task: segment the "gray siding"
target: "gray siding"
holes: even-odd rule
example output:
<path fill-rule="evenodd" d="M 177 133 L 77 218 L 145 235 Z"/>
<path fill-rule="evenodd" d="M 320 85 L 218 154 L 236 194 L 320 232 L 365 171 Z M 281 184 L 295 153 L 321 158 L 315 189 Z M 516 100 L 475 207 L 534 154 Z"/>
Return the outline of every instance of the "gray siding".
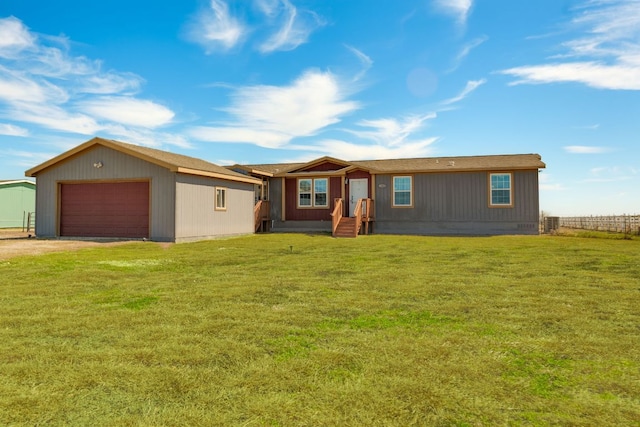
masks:
<path fill-rule="evenodd" d="M 177 174 L 176 195 L 176 241 L 180 242 L 244 234 L 254 233 L 254 185 L 250 184 L 182 174 Z M 215 210 L 215 186 L 227 188 L 227 209 L 223 211 Z"/>
<path fill-rule="evenodd" d="M 269 183 L 270 215 L 272 220 L 277 221 L 282 221 L 282 202 L 284 197 L 283 186 L 283 178 L 272 178 Z"/>
<path fill-rule="evenodd" d="M 57 237 L 58 205 L 58 182 L 87 181 L 120 181 L 130 179 L 149 179 L 151 188 L 150 227 L 150 239 L 160 241 L 173 241 L 175 237 L 174 213 L 175 209 L 175 174 L 161 167 L 145 161 L 102 146 L 96 146 L 45 170 L 37 174 L 36 204 L 36 236 L 41 237 Z M 103 166 L 99 169 L 92 166 L 97 162 L 102 162 Z"/>
<path fill-rule="evenodd" d="M 489 208 L 488 203 L 488 172 L 413 174 L 413 208 L 392 208 L 392 175 L 377 175 L 375 193 L 375 215 L 374 232 L 394 234 L 453 234 L 476 235 L 509 234 L 537 234 L 539 210 L 538 171 L 513 171 L 513 190 L 514 206 L 509 208 Z"/>

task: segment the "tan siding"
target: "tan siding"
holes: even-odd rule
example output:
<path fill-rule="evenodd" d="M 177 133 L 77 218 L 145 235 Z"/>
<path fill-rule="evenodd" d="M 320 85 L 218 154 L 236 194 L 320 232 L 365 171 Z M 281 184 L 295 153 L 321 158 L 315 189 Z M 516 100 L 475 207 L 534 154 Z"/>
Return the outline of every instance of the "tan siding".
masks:
<path fill-rule="evenodd" d="M 254 184 L 249 184 L 182 174 L 177 174 L 176 194 L 177 205 L 176 214 L 176 241 L 184 241 L 253 233 L 254 227 L 253 209 L 254 205 Z M 216 186 L 226 188 L 227 205 L 225 210 L 215 210 L 214 204 Z"/>

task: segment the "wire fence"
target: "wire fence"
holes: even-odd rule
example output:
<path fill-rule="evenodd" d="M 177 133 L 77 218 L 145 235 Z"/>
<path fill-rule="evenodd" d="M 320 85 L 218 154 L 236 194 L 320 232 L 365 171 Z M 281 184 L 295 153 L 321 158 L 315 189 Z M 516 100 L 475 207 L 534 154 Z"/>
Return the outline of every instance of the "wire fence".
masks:
<path fill-rule="evenodd" d="M 557 223 L 558 227 L 598 231 L 614 232 L 619 233 L 640 235 L 640 215 L 616 215 L 614 216 L 598 216 L 576 217 L 545 217 L 548 218 L 558 218 Z"/>

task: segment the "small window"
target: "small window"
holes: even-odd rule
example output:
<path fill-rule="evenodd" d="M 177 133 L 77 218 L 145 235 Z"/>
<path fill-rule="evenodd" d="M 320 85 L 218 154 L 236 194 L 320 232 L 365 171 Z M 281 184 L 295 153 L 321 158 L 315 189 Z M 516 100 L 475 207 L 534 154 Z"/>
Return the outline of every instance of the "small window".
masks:
<path fill-rule="evenodd" d="M 324 179 L 314 179 L 314 206 L 319 207 L 328 207 L 328 181 L 325 177 Z"/>
<path fill-rule="evenodd" d="M 412 176 L 394 176 L 393 179 L 393 207 L 412 207 Z"/>
<path fill-rule="evenodd" d="M 499 206 L 509 207 L 513 205 L 512 190 L 512 173 L 490 173 L 490 206 L 494 206 L 501 207 Z"/>
<path fill-rule="evenodd" d="M 325 208 L 329 206 L 328 182 L 328 178 L 318 178 L 314 179 L 306 178 L 298 180 L 298 207 L 306 208 L 307 207 L 316 207 Z"/>
<path fill-rule="evenodd" d="M 298 182 L 298 205 L 301 207 L 312 207 L 312 197 L 311 199 L 312 191 L 312 179 L 300 179 Z"/>
<path fill-rule="evenodd" d="M 226 188 L 216 187 L 215 206 L 215 210 L 226 210 L 227 206 L 226 199 L 227 190 Z"/>

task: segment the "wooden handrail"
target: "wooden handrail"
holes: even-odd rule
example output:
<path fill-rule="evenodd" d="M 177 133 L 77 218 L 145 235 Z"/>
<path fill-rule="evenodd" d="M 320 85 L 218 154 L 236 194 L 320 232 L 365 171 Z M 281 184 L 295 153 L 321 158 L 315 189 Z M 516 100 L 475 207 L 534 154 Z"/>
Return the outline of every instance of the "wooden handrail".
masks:
<path fill-rule="evenodd" d="M 254 208 L 254 219 L 255 231 L 259 230 L 261 226 L 263 221 L 268 221 L 270 218 L 270 205 L 269 201 L 263 200 L 259 200 L 256 204 Z"/>
<path fill-rule="evenodd" d="M 354 211 L 354 216 L 356 220 L 355 222 L 354 237 L 358 235 L 360 231 L 362 225 L 363 211 L 363 200 L 365 199 L 358 199 Z"/>
<path fill-rule="evenodd" d="M 367 199 L 361 199 L 365 202 L 365 206 L 362 213 L 362 218 L 365 220 L 370 220 L 374 218 L 373 210 L 374 206 L 373 204 L 373 200 L 369 198 L 365 198 Z"/>
<path fill-rule="evenodd" d="M 335 236 L 336 230 L 341 219 L 343 215 L 343 199 L 339 198 L 334 198 L 334 209 L 331 214 L 332 218 L 332 236 L 336 237 Z"/>

